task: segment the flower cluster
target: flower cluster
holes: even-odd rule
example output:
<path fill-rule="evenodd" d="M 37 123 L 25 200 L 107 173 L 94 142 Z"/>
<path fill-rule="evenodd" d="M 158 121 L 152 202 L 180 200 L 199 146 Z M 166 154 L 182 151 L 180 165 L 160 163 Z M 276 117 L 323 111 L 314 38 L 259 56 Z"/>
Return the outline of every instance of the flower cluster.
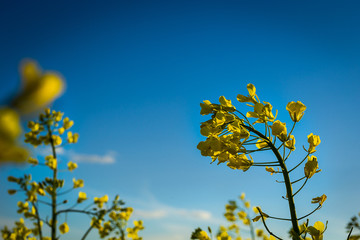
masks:
<path fill-rule="evenodd" d="M 283 174 L 284 182 L 286 189 L 286 197 L 283 198 L 289 201 L 289 209 L 294 233 L 293 237 L 297 240 L 301 238 L 301 233 L 295 208 L 294 197 L 316 173 L 320 172 L 317 156 L 311 155 L 316 152 L 316 148 L 320 143 L 320 137 L 312 133 L 308 135 L 308 141 L 309 145 L 307 148 L 303 147 L 306 153 L 305 157 L 288 170 L 287 161 L 291 154 L 296 148 L 295 136 L 292 134 L 296 124 L 303 118 L 306 108 L 302 102 L 296 101 L 289 102 L 286 107 L 292 121 L 292 126 L 288 129 L 286 123 L 276 119 L 278 110 L 274 116 L 273 111 L 273 107 L 271 103 L 265 101 L 261 101 L 253 84 L 247 84 L 248 95 L 237 95 L 237 101 L 244 103 L 252 109 L 245 113 L 240 111 L 233 105 L 231 101 L 222 96 L 219 99 L 219 105 L 206 100 L 199 104 L 201 108 L 200 115 L 211 115 L 210 119 L 201 123 L 200 129 L 200 133 L 207 138 L 205 141 L 201 141 L 197 146 L 203 156 L 208 156 L 212 158 L 212 162 L 217 160 L 218 164 L 224 163 L 232 169 L 236 169 L 245 171 L 254 166 L 262 167 L 271 174 Z M 253 160 L 252 154 L 262 151 L 271 151 L 276 158 L 276 161 L 267 162 L 263 161 L 257 162 Z M 236 215 L 234 212 L 237 206 L 229 204 L 225 216 L 229 222 L 237 221 L 237 217 L 244 217 L 243 213 Z M 303 170 L 305 176 L 297 180 L 290 181 L 290 173 L 301 165 L 306 160 Z M 319 203 L 319 207 L 314 211 L 318 210 L 326 199 L 326 194 L 321 197 L 312 199 L 314 203 Z M 284 220 L 284 218 L 273 217 L 259 211 L 260 215 L 255 220 L 270 218 L 280 219 Z M 313 229 L 319 229 L 319 223 L 307 232 L 312 236 L 321 236 Z M 292 184 L 303 180 L 303 184 L 294 194 Z M 226 239 L 226 231 L 221 231 L 224 235 L 222 239 Z M 250 122 L 249 118 L 254 118 L 255 122 Z"/>
<path fill-rule="evenodd" d="M 264 230 L 259 228 L 255 227 L 251 219 L 252 219 L 254 213 L 257 214 L 259 213 L 256 207 L 251 207 L 250 201 L 245 199 L 245 193 L 242 193 L 239 198 L 240 204 L 236 201 L 229 201 L 229 203 L 225 205 L 225 211 L 224 216 L 229 224 L 228 226 L 220 226 L 218 231 L 216 235 L 216 240 L 239 240 L 244 239 L 248 232 L 250 233 L 251 239 L 274 240 L 276 239 L 273 236 L 265 234 Z M 191 239 L 206 240 L 210 240 L 208 233 L 200 228 L 197 228 L 193 233 Z M 212 233 L 211 228 L 208 228 L 210 234 Z"/>
<path fill-rule="evenodd" d="M 101 197 L 95 197 L 88 207 L 92 206 L 92 210 L 80 209 L 76 208 L 80 204 L 89 200 L 85 192 L 78 192 L 77 197 L 71 206 L 67 206 L 68 200 L 59 200 L 58 196 L 75 191 L 75 189 L 84 187 L 84 180 L 73 178 L 71 187 L 66 190 L 62 190 L 66 186 L 64 179 L 59 178 L 59 173 L 65 170 L 60 168 L 65 165 L 70 173 L 79 167 L 77 163 L 69 161 L 65 164 L 60 161 L 57 157 L 56 150 L 66 144 L 77 143 L 79 135 L 70 131 L 74 123 L 67 117 L 63 119 L 63 113 L 46 109 L 40 115 L 38 121 L 29 121 L 28 126 L 31 131 L 25 134 L 25 142 L 29 143 L 34 147 L 41 145 L 47 145 L 51 148 L 52 154 L 47 156 L 42 160 L 29 157 L 27 161 L 34 167 L 46 167 L 50 172 L 51 177 L 46 177 L 41 181 L 32 181 L 32 175 L 26 174 L 22 177 L 9 176 L 7 181 L 17 184 L 18 189 L 9 189 L 8 193 L 12 195 L 20 192 L 24 192 L 26 197 L 24 202 L 19 200 L 17 213 L 24 215 L 12 230 L 6 227 L 2 231 L 3 240 L 26 239 L 34 240 L 37 239 L 45 240 L 58 239 L 57 230 L 61 234 L 65 234 L 71 231 L 70 226 L 67 224 L 65 215 L 72 212 L 81 213 L 87 215 L 91 218 L 90 227 L 84 234 L 83 238 L 84 240 L 92 229 L 97 229 L 100 237 L 103 238 L 125 240 L 125 238 L 136 240 L 142 240 L 138 235 L 140 230 L 144 229 L 142 221 L 134 221 L 134 228 L 128 227 L 128 222 L 133 211 L 132 208 L 122 206 L 125 204 L 117 195 L 109 205 L 109 198 L 107 194 Z M 51 210 L 51 214 L 46 216 L 39 212 L 39 206 L 44 204 L 50 206 Z M 43 226 L 49 227 L 51 236 L 44 236 Z M 27 222 L 31 222 L 34 226 L 34 228 L 25 227 Z M 67 135 L 67 142 L 63 143 L 64 135 Z"/>

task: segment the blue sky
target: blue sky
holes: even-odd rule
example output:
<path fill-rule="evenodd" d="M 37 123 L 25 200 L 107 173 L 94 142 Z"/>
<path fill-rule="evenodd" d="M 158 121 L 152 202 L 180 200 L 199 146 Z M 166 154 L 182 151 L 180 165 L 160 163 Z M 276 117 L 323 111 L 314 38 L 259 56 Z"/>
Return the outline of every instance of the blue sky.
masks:
<path fill-rule="evenodd" d="M 278 216 L 287 216 L 287 204 L 281 197 L 284 193 L 284 188 L 262 169 L 250 169 L 247 173 L 209 164 L 210 159 L 201 156 L 195 145 L 204 139 L 199 132 L 200 122 L 208 119 L 200 115 L 199 103 L 207 99 L 215 103 L 222 94 L 241 109 L 247 110 L 236 101 L 236 94 L 246 94 L 246 85 L 253 82 L 261 99 L 272 103 L 279 112 L 278 118 L 290 124 L 290 119 L 285 109 L 287 102 L 300 100 L 308 107 L 303 119 L 295 131 L 297 141 L 298 157 L 302 157 L 301 144 L 306 145 L 306 136 L 311 132 L 320 135 L 322 142 L 316 153 L 322 172 L 312 179 L 296 201 L 301 216 L 313 208 L 310 203 L 311 199 L 324 193 L 329 197 L 323 208 L 311 217 L 311 221 L 330 221 L 326 239 L 345 239 L 345 226 L 350 217 L 360 211 L 360 194 L 356 187 L 359 181 L 357 173 L 360 166 L 357 153 L 360 115 L 357 105 L 360 88 L 360 25 L 359 4 L 355 1 L 158 1 L 89 1 L 85 4 L 71 1 L 2 2 L 0 4 L 0 101 L 4 100 L 16 92 L 19 86 L 18 65 L 22 58 L 35 58 L 44 69 L 59 71 L 67 81 L 66 93 L 52 105 L 75 121 L 74 129 L 80 133 L 79 143 L 64 150 L 63 159 L 75 158 L 100 161 L 107 157 L 109 164 L 81 162 L 75 174 L 85 180 L 85 191 L 93 195 L 118 193 L 128 204 L 138 210 L 138 216 L 145 220 L 144 239 L 188 239 L 193 229 L 197 227 L 216 226 L 223 221 L 222 214 L 226 202 L 245 192 L 254 205 L 259 205 Z M 0 173 L 1 201 L 15 208 L 14 197 L 4 194 L 9 185 L 4 181 L 9 174 L 20 175 L 25 169 L 15 169 L 11 166 L 2 166 Z M 17 217 L 10 208 L 0 210 L 1 223 Z M 270 226 L 286 235 L 282 223 L 271 222 Z"/>

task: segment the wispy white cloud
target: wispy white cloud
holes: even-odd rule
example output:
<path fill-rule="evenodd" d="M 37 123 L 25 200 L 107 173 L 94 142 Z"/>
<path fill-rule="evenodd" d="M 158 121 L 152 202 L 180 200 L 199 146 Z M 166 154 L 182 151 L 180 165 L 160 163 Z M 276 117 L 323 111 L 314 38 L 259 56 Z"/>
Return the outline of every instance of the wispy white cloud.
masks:
<path fill-rule="evenodd" d="M 88 154 L 82 154 L 74 152 L 69 152 L 68 155 L 70 161 L 79 162 L 83 162 L 101 164 L 113 164 L 116 162 L 115 155 L 116 157 L 116 153 L 112 151 L 110 151 L 104 155 Z"/>
<path fill-rule="evenodd" d="M 116 162 L 116 158 L 117 154 L 115 151 L 109 151 L 104 155 L 78 153 L 73 151 L 68 151 L 63 148 L 57 148 L 56 151 L 57 155 L 63 156 L 68 158 L 71 161 L 78 162 L 82 162 L 98 164 L 113 164 Z M 47 147 L 40 147 L 36 149 L 35 153 L 39 156 L 45 156 L 52 155 L 52 151 L 51 148 Z"/>
<path fill-rule="evenodd" d="M 134 211 L 134 215 L 139 218 L 144 219 L 152 219 L 173 218 L 178 218 L 192 220 L 197 220 L 208 221 L 212 219 L 212 215 L 209 211 L 193 209 L 188 209 L 172 207 L 163 205 L 163 206 L 159 208 L 159 205 L 156 209 L 148 210 L 143 210 L 139 209 Z"/>

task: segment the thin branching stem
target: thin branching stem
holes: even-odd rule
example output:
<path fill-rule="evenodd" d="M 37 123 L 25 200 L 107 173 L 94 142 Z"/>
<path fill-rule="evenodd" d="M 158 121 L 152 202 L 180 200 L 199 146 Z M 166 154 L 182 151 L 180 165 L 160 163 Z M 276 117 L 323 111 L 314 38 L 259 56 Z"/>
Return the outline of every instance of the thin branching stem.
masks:
<path fill-rule="evenodd" d="M 296 214 L 296 210 L 293 196 L 292 195 L 292 188 L 291 183 L 288 172 L 284 160 L 281 156 L 278 150 L 273 144 L 270 139 L 269 139 L 261 133 L 252 127 L 244 126 L 247 130 L 252 132 L 259 136 L 267 141 L 269 146 L 275 155 L 280 165 L 284 179 L 288 198 L 289 210 L 290 210 L 291 220 L 294 231 L 295 232 L 297 236 L 295 238 L 296 240 L 300 239 L 300 232 L 298 224 L 298 222 Z"/>
<path fill-rule="evenodd" d="M 306 215 L 302 217 L 298 218 L 298 220 L 300 220 L 309 216 L 322 207 L 319 203 L 319 206 L 313 210 L 313 211 Z"/>
<path fill-rule="evenodd" d="M 298 193 L 300 192 L 307 182 L 309 178 L 306 178 L 306 179 L 303 184 L 293 195 L 293 197 Z"/>
<path fill-rule="evenodd" d="M 282 240 L 282 239 L 271 232 L 267 226 L 265 222 L 264 216 L 263 215 L 259 207 L 257 207 L 257 208 L 259 212 L 264 226 L 270 235 L 271 235 L 280 240 Z"/>
<path fill-rule="evenodd" d="M 290 170 L 289 169 L 289 173 L 293 171 L 294 170 L 304 162 L 309 155 L 309 153 L 308 153 L 301 162 L 294 167 Z"/>

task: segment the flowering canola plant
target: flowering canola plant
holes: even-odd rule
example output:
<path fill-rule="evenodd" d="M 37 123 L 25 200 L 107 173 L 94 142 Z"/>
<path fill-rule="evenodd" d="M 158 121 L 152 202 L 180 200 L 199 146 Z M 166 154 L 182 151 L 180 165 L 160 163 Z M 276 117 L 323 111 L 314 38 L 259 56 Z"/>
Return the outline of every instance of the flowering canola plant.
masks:
<path fill-rule="evenodd" d="M 79 137 L 78 133 L 74 133 L 69 129 L 73 126 L 74 122 L 68 118 L 63 118 L 63 113 L 46 109 L 44 113 L 41 113 L 37 121 L 31 121 L 27 124 L 31 131 L 25 134 L 25 142 L 29 143 L 35 147 L 42 145 L 47 145 L 51 148 L 52 154 L 47 156 L 42 161 L 34 158 L 29 157 L 27 161 L 33 166 L 47 168 L 49 175 L 40 181 L 32 181 L 32 174 L 26 174 L 22 177 L 9 176 L 7 180 L 16 184 L 18 188 L 8 190 L 8 194 L 25 193 L 25 200 L 17 203 L 18 208 L 17 212 L 23 216 L 19 221 L 15 222 L 15 226 L 10 230 L 6 225 L 1 231 L 3 240 L 14 240 L 23 239 L 34 240 L 38 239 L 43 240 L 55 240 L 72 230 L 66 221 L 68 213 L 78 213 L 86 215 L 90 217 L 89 227 L 84 233 L 81 239 L 84 240 L 92 230 L 97 230 L 100 238 L 111 240 L 123 240 L 127 239 L 138 240 L 143 239 L 137 235 L 144 228 L 142 220 L 132 222 L 135 227 L 128 227 L 128 222 L 134 210 L 130 207 L 124 207 L 124 202 L 117 196 L 110 203 L 108 195 L 96 197 L 91 201 L 85 192 L 78 190 L 77 198 L 72 201 L 72 205 L 68 206 L 69 200 L 63 200 L 63 195 L 84 187 L 84 180 L 73 178 L 71 185 L 68 189 L 64 190 L 65 186 L 65 180 L 61 178 L 60 173 L 64 171 L 61 167 L 66 165 L 67 171 L 72 172 L 79 166 L 75 163 L 70 161 L 66 163 L 62 162 L 57 155 L 57 149 L 65 144 L 73 144 L 77 142 Z M 51 210 L 49 214 L 44 213 L 39 210 L 46 204 Z M 88 202 L 88 206 L 84 208 L 79 207 L 83 202 Z M 47 232 L 49 232 L 51 236 L 45 236 Z M 49 231 L 43 231 L 46 226 Z M 32 227 L 28 227 L 28 223 L 31 223 Z"/>
<path fill-rule="evenodd" d="M 203 156 L 211 157 L 212 161 L 218 164 L 223 164 L 232 169 L 246 171 L 252 167 L 261 167 L 271 174 L 282 174 L 284 183 L 286 190 L 286 197 L 284 197 L 288 202 L 290 215 L 289 219 L 270 216 L 258 208 L 259 215 L 253 219 L 254 222 L 261 219 L 269 234 L 276 239 L 283 239 L 278 236 L 269 230 L 265 222 L 265 218 L 283 220 L 291 222 L 292 227 L 290 232 L 291 238 L 296 240 L 305 239 L 307 234 L 314 240 L 318 240 L 323 239 L 323 234 L 327 226 L 321 222 L 315 222 L 314 226 L 309 226 L 308 221 L 303 224 L 299 224 L 299 221 L 305 218 L 321 208 L 326 198 L 325 194 L 321 196 L 313 198 L 311 202 L 318 205 L 311 213 L 298 218 L 296 211 L 294 197 L 316 173 L 320 172 L 317 157 L 313 155 L 316 151 L 316 147 L 321 143 L 320 137 L 312 133 L 309 134 L 307 138 L 309 145 L 303 148 L 305 152 L 305 157 L 301 160 L 293 168 L 288 169 L 287 161 L 293 151 L 295 151 L 295 137 L 292 133 L 296 125 L 303 118 L 306 107 L 301 101 L 289 102 L 286 107 L 292 121 L 292 125 L 289 131 L 285 122 L 276 119 L 277 111 L 274 115 L 273 106 L 269 102 L 261 101 L 256 92 L 256 87 L 252 84 L 247 84 L 248 95 L 238 95 L 237 100 L 241 103 L 247 105 L 251 110 L 245 113 L 240 111 L 233 105 L 231 101 L 221 96 L 218 104 L 206 100 L 200 103 L 201 108 L 200 115 L 211 115 L 210 119 L 202 123 L 200 127 L 200 133 L 207 139 L 200 142 L 197 147 Z M 276 161 L 267 162 L 263 161 L 254 161 L 252 155 L 261 151 L 270 151 L 274 154 Z M 304 177 L 294 180 L 290 180 L 290 174 L 305 162 L 303 172 Z M 303 185 L 293 192 L 293 183 L 303 181 Z M 252 123 L 250 119 L 256 119 Z"/>

